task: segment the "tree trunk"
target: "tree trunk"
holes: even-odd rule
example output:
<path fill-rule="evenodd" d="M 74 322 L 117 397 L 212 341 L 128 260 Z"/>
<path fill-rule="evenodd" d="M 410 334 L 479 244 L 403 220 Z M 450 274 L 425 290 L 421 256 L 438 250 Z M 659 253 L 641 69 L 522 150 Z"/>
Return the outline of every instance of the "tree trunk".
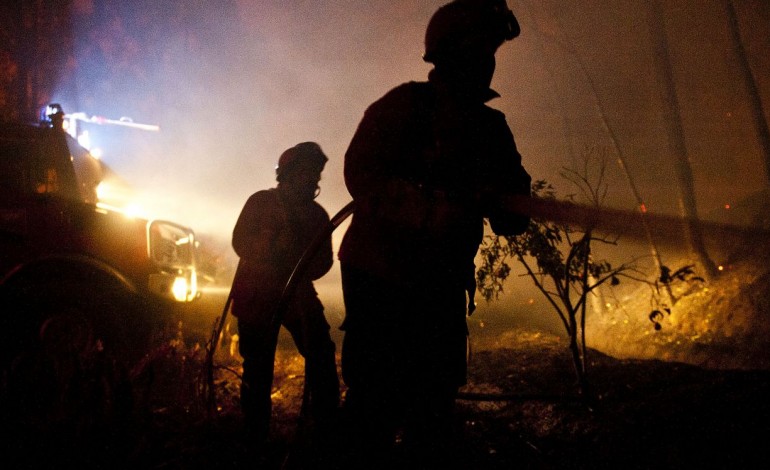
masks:
<path fill-rule="evenodd" d="M 704 275 L 707 279 L 715 277 L 718 272 L 716 266 L 707 253 L 699 223 L 694 187 L 694 181 L 692 169 L 686 147 L 680 112 L 669 54 L 666 30 L 660 0 L 652 0 L 650 4 L 650 12 L 648 20 L 653 48 L 653 56 L 656 70 L 661 79 L 664 122 L 666 127 L 669 149 L 675 161 L 675 169 L 678 181 L 680 211 L 683 218 L 686 239 L 693 254 L 697 259 L 704 271 Z"/>
<path fill-rule="evenodd" d="M 62 70 L 66 63 L 66 58 L 72 47 L 72 37 L 70 17 L 70 0 L 64 0 L 53 2 L 42 0 L 15 0 L 0 10 L 1 20 L 11 22 L 3 25 L 1 38 L 5 43 L 1 48 L 9 54 L 9 59 L 15 68 L 13 76 L 5 77 L 3 90 L 13 101 L 5 104 L 10 108 L 2 110 L 2 114 L 11 120 L 32 121 L 38 118 L 39 107 L 49 101 L 59 85 Z"/>
<path fill-rule="evenodd" d="M 632 193 L 636 201 L 642 227 L 644 231 L 650 252 L 658 273 L 662 273 L 663 265 L 662 259 L 647 220 L 647 206 L 628 168 L 627 162 L 614 128 L 610 124 L 606 111 L 593 78 L 567 33 L 568 29 L 564 27 L 558 17 L 553 16 L 553 20 L 559 25 L 559 30 L 564 38 L 562 41 L 537 27 L 534 31 L 544 40 L 549 38 L 569 55 L 575 61 L 580 72 L 589 87 L 596 112 L 606 133 L 611 141 L 617 157 L 617 163 L 626 178 Z M 561 108 L 571 159 L 575 166 L 577 161 L 568 131 L 568 127 L 564 103 L 561 99 L 559 103 Z M 674 303 L 674 297 L 670 285 L 666 284 L 664 288 L 670 303 Z M 532 20 L 531 24 L 536 24 L 529 2 L 522 3 Z M 594 311 L 600 312 L 604 310 L 605 301 L 601 301 L 593 307 Z M 545 54 L 536 40 L 535 45 L 538 49 L 538 54 L 545 58 Z M 546 60 L 545 65 L 549 74 L 553 80 L 554 75 Z M 560 96 L 559 92 L 554 94 Z M 601 292 L 596 295 L 601 296 Z"/>
<path fill-rule="evenodd" d="M 20 0 L 4 2 L 0 7 L 0 58 L 0 88 L 0 121 L 17 121 L 20 116 L 21 102 L 23 95 L 22 79 L 19 61 L 20 57 L 20 48 L 22 21 L 20 10 L 21 6 Z"/>
<path fill-rule="evenodd" d="M 735 8 L 732 0 L 725 0 L 725 8 L 728 20 L 728 24 L 732 45 L 738 60 L 738 71 L 744 83 L 751 108 L 752 118 L 760 145 L 765 165 L 765 171 L 767 179 L 767 185 L 770 186 L 770 131 L 754 76 L 751 69 L 741 38 L 740 29 Z"/>

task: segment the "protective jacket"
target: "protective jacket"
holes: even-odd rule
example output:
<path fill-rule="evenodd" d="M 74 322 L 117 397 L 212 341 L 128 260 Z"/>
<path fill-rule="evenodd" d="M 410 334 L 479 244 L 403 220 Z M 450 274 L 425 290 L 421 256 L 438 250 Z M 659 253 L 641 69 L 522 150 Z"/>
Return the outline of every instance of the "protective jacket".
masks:
<path fill-rule="evenodd" d="M 505 195 L 529 195 L 531 178 L 521 165 L 521 158 L 503 113 L 486 105 L 483 99 L 461 96 L 431 77 L 429 82 L 409 82 L 395 88 L 368 108 L 346 153 L 344 173 L 347 187 L 356 202 L 356 211 L 342 242 L 339 257 L 343 263 L 390 281 L 419 283 L 438 278 L 440 283 L 466 285 L 474 272 L 473 260 L 483 236 L 483 219 L 488 218 L 495 233 L 502 235 L 520 234 L 525 230 L 529 220 L 526 216 L 505 212 L 504 205 Z M 498 96 L 489 89 L 489 97 Z"/>
<path fill-rule="evenodd" d="M 317 203 L 312 201 L 300 207 L 283 201 L 279 190 L 275 188 L 256 192 L 249 198 L 244 206 L 233 231 L 232 245 L 240 260 L 233 286 L 233 313 L 240 321 L 261 323 L 269 320 L 294 267 L 315 236 L 329 221 L 328 213 Z M 289 305 L 305 309 L 312 307 L 322 308 L 312 283 L 331 269 L 333 258 L 330 236 L 315 256 L 305 275 L 299 282 L 294 296 L 296 300 Z"/>

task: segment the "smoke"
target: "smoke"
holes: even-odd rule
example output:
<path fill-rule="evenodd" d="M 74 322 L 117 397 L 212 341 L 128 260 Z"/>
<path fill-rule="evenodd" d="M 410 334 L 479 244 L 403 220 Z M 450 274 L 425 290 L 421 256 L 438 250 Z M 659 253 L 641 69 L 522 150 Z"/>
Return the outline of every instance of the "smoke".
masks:
<path fill-rule="evenodd" d="M 74 2 L 73 18 L 75 43 L 66 77 L 56 98 L 67 110 L 160 125 L 159 134 L 103 127 L 93 131 L 93 139 L 105 148 L 103 160 L 139 192 L 144 207 L 157 217 L 179 222 L 227 244 L 239 211 L 251 192 L 274 186 L 274 165 L 281 152 L 301 141 L 317 141 L 331 158 L 322 176 L 320 202 L 332 215 L 350 199 L 342 178 L 343 154 L 367 105 L 404 80 L 424 80 L 431 67 L 421 60 L 424 30 L 431 15 L 445 0 L 416 1 L 222 0 L 212 2 L 81 0 Z M 522 24 L 522 36 L 500 48 L 494 87 L 503 97 L 489 103 L 504 112 L 517 140 L 526 167 L 533 177 L 553 182 L 561 195 L 572 190 L 558 175 L 562 167 L 573 166 L 585 146 L 613 149 L 595 104 L 601 102 L 651 212 L 678 212 L 656 90 L 658 80 L 650 73 L 650 42 L 638 1 L 585 0 L 568 5 L 560 1 L 507 0 Z M 766 181 L 743 99 L 732 75 L 723 11 L 692 0 L 666 4 L 685 131 L 694 167 L 700 209 L 707 215 L 760 189 Z M 770 55 L 765 54 L 770 23 L 750 20 L 770 16 L 768 2 L 749 2 L 752 6 L 739 8 L 751 62 L 759 70 L 770 70 Z M 608 206 L 632 210 L 636 204 L 623 173 L 610 161 Z M 770 100 L 770 74 L 758 74 L 764 101 Z M 344 226 L 333 235 L 337 247 Z"/>
<path fill-rule="evenodd" d="M 91 129 L 94 142 L 103 146 L 103 160 L 136 189 L 142 204 L 152 215 L 184 223 L 199 231 L 227 240 L 245 199 L 256 190 L 274 186 L 274 164 L 282 151 L 301 141 L 317 141 L 331 158 L 323 176 L 321 202 L 332 214 L 349 200 L 342 178 L 342 158 L 348 142 L 367 105 L 390 88 L 403 81 L 424 78 L 429 67 L 421 61 L 423 31 L 431 12 L 442 2 L 334 2 L 212 2 L 191 7 L 171 0 L 163 2 L 76 2 L 74 13 L 76 41 L 74 82 L 63 86 L 59 98 L 67 112 L 83 112 L 117 119 L 121 116 L 161 126 L 159 135 L 148 135 L 136 130 Z"/>

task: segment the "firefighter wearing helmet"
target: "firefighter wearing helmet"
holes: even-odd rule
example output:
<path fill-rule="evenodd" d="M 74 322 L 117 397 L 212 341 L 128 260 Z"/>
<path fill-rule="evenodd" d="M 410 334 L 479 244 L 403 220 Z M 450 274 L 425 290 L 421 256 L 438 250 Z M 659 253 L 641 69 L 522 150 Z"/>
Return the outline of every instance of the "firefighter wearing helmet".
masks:
<path fill-rule="evenodd" d="M 512 11 L 508 9 L 505 0 L 458 0 L 441 8 L 434 14 L 427 27 L 425 38 L 425 52 L 422 58 L 427 62 L 434 63 L 451 60 L 453 55 L 464 53 L 494 53 L 504 42 L 519 37 L 520 27 Z"/>
<path fill-rule="evenodd" d="M 435 460 L 446 456 L 451 446 L 451 417 L 458 388 L 466 382 L 467 315 L 474 309 L 475 275 L 474 259 L 483 235 L 485 218 L 498 235 L 518 235 L 528 227 L 529 217 L 507 211 L 510 200 L 529 196 L 531 178 L 521 164 L 521 157 L 503 113 L 485 104 L 498 94 L 489 88 L 495 68 L 495 53 L 504 42 L 519 36 L 519 24 L 503 0 L 456 0 L 438 9 L 427 26 L 424 59 L 435 66 L 425 82 L 408 82 L 394 88 L 368 107 L 345 154 L 344 179 L 357 207 L 339 251 L 346 313 L 341 372 L 348 388 L 344 406 L 355 431 L 350 435 L 365 452 L 386 455 L 399 434 L 403 446 L 417 453 L 412 457 L 429 459 L 428 465 L 441 466 Z"/>
<path fill-rule="evenodd" d="M 247 428 L 257 440 L 264 442 L 268 438 L 275 349 L 278 331 L 272 324 L 273 315 L 294 267 L 317 233 L 329 223 L 328 213 L 314 200 L 318 193 L 321 173 L 328 159 L 316 142 L 304 142 L 286 150 L 280 157 L 276 169 L 277 186 L 252 194 L 243 207 L 233 231 L 232 246 L 240 259 L 232 290 L 232 313 L 238 319 L 239 351 L 243 358 L 243 371 L 241 389 L 241 404 Z M 312 283 L 329 271 L 333 263 L 331 236 L 314 257 L 305 275 L 298 283 L 281 323 L 290 332 L 299 352 L 305 358 L 306 386 L 310 392 L 309 411 L 317 423 L 324 423 L 332 418 L 339 404 L 339 382 L 335 361 L 335 346 L 329 334 L 330 327 L 325 318 L 322 305 Z"/>

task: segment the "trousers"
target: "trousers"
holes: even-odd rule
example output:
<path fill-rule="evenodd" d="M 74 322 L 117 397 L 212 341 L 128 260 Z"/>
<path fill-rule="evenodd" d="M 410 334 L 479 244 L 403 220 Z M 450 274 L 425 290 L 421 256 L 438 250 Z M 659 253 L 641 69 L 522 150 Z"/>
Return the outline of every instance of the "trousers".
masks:
<path fill-rule="evenodd" d="M 315 421 L 321 421 L 331 418 L 338 408 L 340 399 L 340 386 L 335 359 L 336 347 L 330 336 L 330 327 L 324 316 L 322 307 L 318 306 L 302 309 L 293 304 L 288 310 L 280 324 L 288 330 L 299 352 L 305 360 L 305 377 L 306 397 L 310 403 L 303 403 L 303 407 Z M 277 342 L 278 328 L 272 328 L 268 321 L 260 323 L 254 322 L 245 322 L 239 319 L 239 351 L 243 359 L 243 371 L 240 394 L 241 404 L 246 426 L 264 439 L 268 436 L 272 407 L 271 391 L 274 374 L 275 349 Z"/>
<path fill-rule="evenodd" d="M 421 449 L 439 448 L 449 442 L 454 404 L 458 389 L 466 380 L 467 327 L 465 321 L 466 303 L 465 290 L 462 285 L 425 283 L 411 285 L 388 281 L 343 264 L 342 275 L 346 317 L 343 326 L 345 334 L 342 350 L 342 376 L 348 388 L 344 408 L 355 430 L 354 437 L 363 440 L 361 446 L 388 447 L 398 435 L 403 442 Z"/>

